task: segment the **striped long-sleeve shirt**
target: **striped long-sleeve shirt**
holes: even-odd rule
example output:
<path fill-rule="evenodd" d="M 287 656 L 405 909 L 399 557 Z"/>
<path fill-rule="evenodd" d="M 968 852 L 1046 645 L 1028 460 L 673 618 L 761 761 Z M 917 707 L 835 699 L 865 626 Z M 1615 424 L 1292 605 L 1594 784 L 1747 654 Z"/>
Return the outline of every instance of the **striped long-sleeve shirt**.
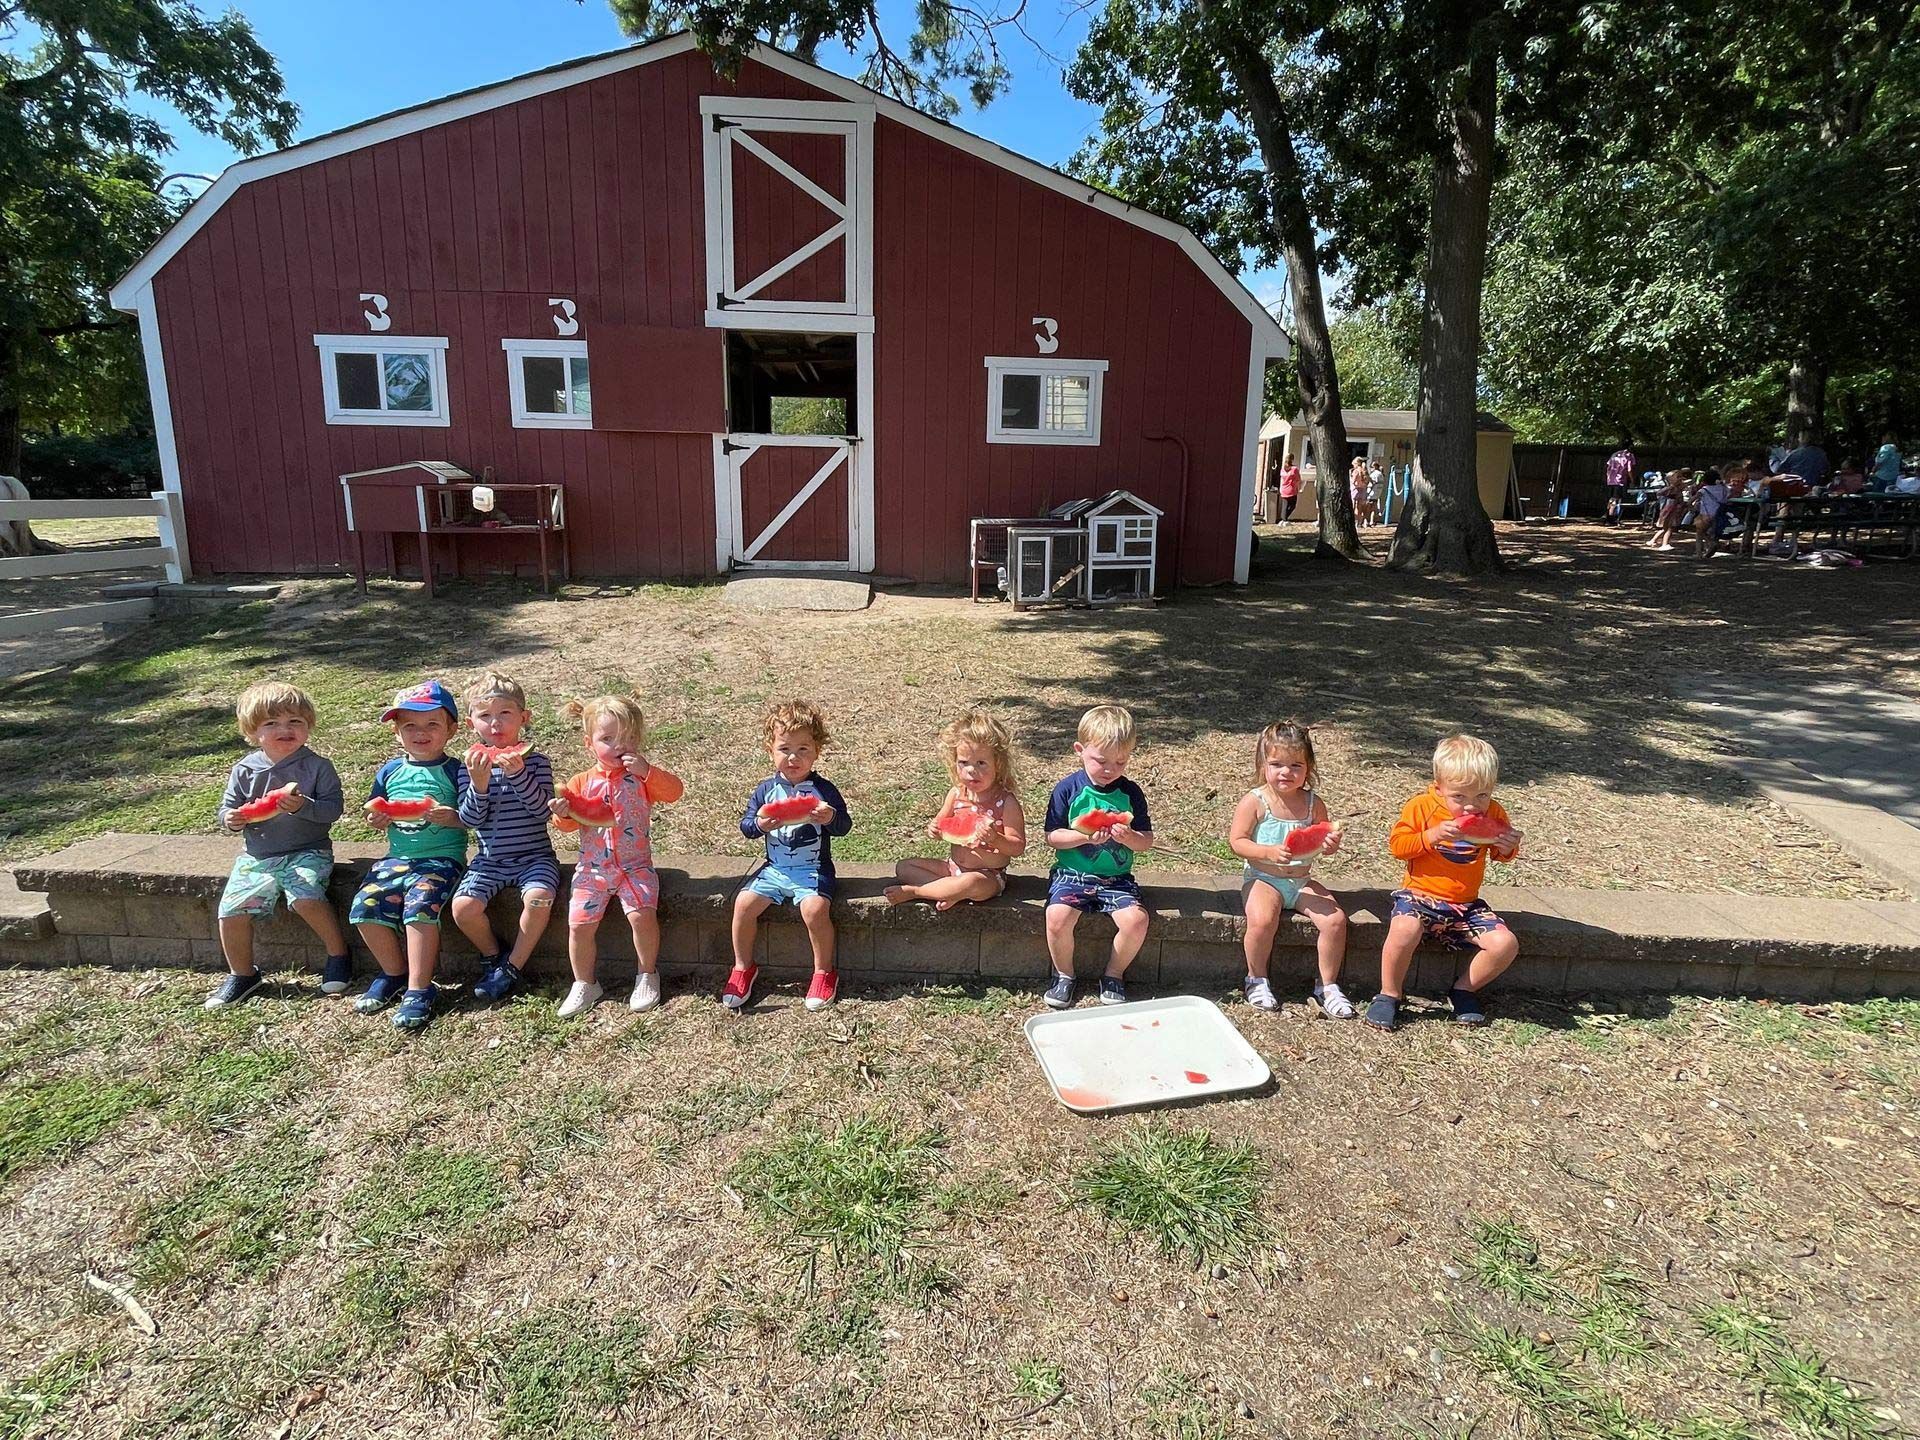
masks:
<path fill-rule="evenodd" d="M 497 765 L 492 768 L 485 791 L 469 786 L 459 804 L 459 817 L 478 834 L 480 860 L 520 859 L 553 852 L 548 830 L 549 803 L 555 791 L 549 758 L 536 752 L 528 752 L 519 771 L 507 776 Z"/>

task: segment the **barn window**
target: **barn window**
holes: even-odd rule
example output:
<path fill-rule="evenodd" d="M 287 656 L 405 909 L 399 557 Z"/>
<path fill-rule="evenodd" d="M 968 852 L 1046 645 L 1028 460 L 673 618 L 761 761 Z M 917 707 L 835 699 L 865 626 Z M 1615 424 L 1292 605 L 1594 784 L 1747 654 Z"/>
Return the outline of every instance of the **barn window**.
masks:
<path fill-rule="evenodd" d="M 448 426 L 445 356 L 449 341 L 444 337 L 370 337 L 355 335 L 316 335 L 315 340 L 320 356 L 327 424 Z"/>
<path fill-rule="evenodd" d="M 1108 362 L 1095 360 L 1063 360 L 989 356 L 984 360 L 988 371 L 987 402 L 987 439 L 990 443 L 1098 445 L 1100 438 L 1101 395 Z"/>
<path fill-rule="evenodd" d="M 586 341 L 507 339 L 501 342 L 506 354 L 513 423 L 516 428 L 592 428 L 592 410 L 588 354 Z"/>

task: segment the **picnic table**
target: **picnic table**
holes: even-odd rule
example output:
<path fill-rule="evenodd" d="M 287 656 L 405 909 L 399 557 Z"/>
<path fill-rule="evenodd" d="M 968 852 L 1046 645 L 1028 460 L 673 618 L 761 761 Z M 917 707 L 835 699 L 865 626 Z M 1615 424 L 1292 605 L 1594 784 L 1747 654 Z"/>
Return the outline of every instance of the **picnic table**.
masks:
<path fill-rule="evenodd" d="M 1833 548 L 1860 549 L 1875 533 L 1898 537 L 1902 556 L 1912 557 L 1920 547 L 1920 495 L 1869 492 L 1843 496 L 1809 496 L 1763 501 L 1751 495 L 1728 498 L 1722 505 L 1741 522 L 1739 553 L 1744 559 L 1754 555 L 1759 530 L 1766 519 L 1774 519 L 1777 532 L 1814 537 L 1831 534 Z"/>

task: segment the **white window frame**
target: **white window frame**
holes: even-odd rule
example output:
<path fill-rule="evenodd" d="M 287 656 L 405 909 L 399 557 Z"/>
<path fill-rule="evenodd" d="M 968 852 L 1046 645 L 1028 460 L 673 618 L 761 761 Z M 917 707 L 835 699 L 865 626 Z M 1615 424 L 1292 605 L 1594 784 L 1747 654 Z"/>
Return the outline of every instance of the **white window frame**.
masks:
<path fill-rule="evenodd" d="M 326 424 L 333 425 L 410 426 L 446 427 L 450 425 L 450 404 L 447 380 L 446 353 L 450 344 L 447 337 L 428 337 L 350 334 L 316 334 L 314 338 L 321 365 Z M 384 400 L 384 365 L 379 357 L 389 353 L 426 353 L 429 357 L 435 405 L 430 411 L 344 410 L 339 401 L 336 357 L 348 353 L 373 355 L 381 369 L 382 395 Z"/>
<path fill-rule="evenodd" d="M 515 428 L 591 429 L 592 412 L 583 415 L 571 413 L 557 414 L 530 411 L 526 403 L 523 359 L 528 358 L 588 359 L 588 344 L 583 340 L 535 339 L 509 339 L 500 341 L 506 356 L 512 423 Z M 571 368 L 567 369 L 568 384 L 566 388 L 569 407 L 572 403 Z M 589 364 L 589 390 L 591 386 L 591 368 Z"/>
<path fill-rule="evenodd" d="M 983 360 L 988 373 L 986 396 L 986 440 L 995 444 L 1098 446 L 1101 442 L 1102 396 L 1104 377 L 1110 363 L 1104 360 L 990 356 Z M 1044 376 L 1079 375 L 1089 379 L 1088 431 L 1084 432 L 1008 430 L 1001 427 L 1001 391 L 1005 378 L 1016 375 L 1042 377 L 1044 408 Z"/>

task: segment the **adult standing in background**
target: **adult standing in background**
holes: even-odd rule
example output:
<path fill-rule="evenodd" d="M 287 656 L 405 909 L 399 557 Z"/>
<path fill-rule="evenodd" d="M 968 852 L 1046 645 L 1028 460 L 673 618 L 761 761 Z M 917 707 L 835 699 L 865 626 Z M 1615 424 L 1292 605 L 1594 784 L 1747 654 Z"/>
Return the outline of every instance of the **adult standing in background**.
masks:
<path fill-rule="evenodd" d="M 1299 493 L 1301 482 L 1301 470 L 1290 453 L 1284 457 L 1284 463 L 1280 478 L 1280 524 L 1287 525 Z"/>
<path fill-rule="evenodd" d="M 1877 491 L 1890 491 L 1898 484 L 1901 468 L 1901 457 L 1892 431 L 1883 432 L 1881 445 L 1876 453 L 1871 472 L 1872 488 Z"/>
<path fill-rule="evenodd" d="M 1625 488 L 1637 478 L 1638 461 L 1633 449 L 1630 435 L 1623 433 L 1620 446 L 1607 460 L 1605 470 L 1605 482 L 1607 489 L 1607 523 L 1617 525 L 1620 520 Z"/>

